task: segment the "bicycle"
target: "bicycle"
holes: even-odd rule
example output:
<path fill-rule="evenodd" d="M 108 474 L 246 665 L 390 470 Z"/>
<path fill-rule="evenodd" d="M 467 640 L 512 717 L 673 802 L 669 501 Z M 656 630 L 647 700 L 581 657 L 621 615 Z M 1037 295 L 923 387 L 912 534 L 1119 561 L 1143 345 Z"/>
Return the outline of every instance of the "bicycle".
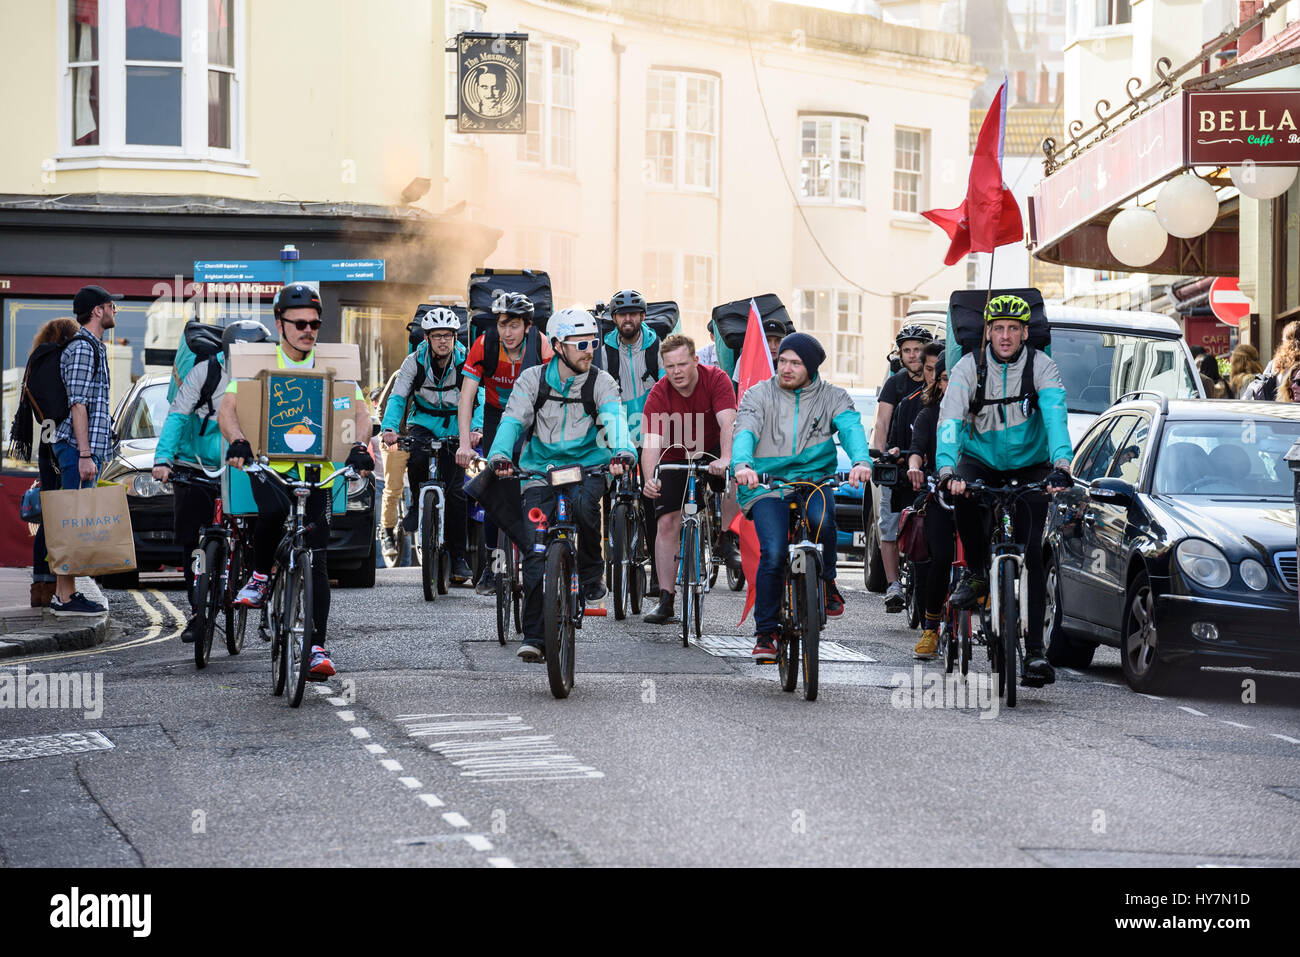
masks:
<path fill-rule="evenodd" d="M 945 673 L 950 674 L 959 666 L 963 676 L 968 675 L 974 644 L 987 644 L 983 628 L 976 629 L 972 627 L 973 620 L 971 611 L 954 607 L 948 598 L 956 588 L 967 566 L 960 537 L 954 533 L 954 552 L 941 620 L 937 653 L 945 666 Z M 954 511 L 954 505 L 946 499 L 935 476 L 927 476 L 926 483 L 930 502 L 950 513 Z"/>
<path fill-rule="evenodd" d="M 439 439 L 432 436 L 416 436 L 402 433 L 393 447 L 408 453 L 415 451 L 429 453 L 429 477 L 415 493 L 418 505 L 417 547 L 425 601 L 434 601 L 438 595 L 446 595 L 450 587 L 451 557 L 446 548 L 444 531 L 446 494 L 445 483 L 437 477 L 437 456 L 444 445 L 451 447 L 458 445 L 458 438 Z"/>
<path fill-rule="evenodd" d="M 193 554 L 193 604 L 198 624 L 194 645 L 195 668 L 201 670 L 208 665 L 218 617 L 224 616 L 224 635 L 228 653 L 233 656 L 241 652 L 244 645 L 247 609 L 235 603 L 235 598 L 251 572 L 252 560 L 247 519 L 224 514 L 219 470 L 214 472 L 175 469 L 170 480 L 173 486 L 200 486 L 215 492 L 212 522 L 201 529 L 199 543 Z"/>
<path fill-rule="evenodd" d="M 812 538 L 805 507 L 798 497 L 789 500 L 789 534 L 788 557 L 780 615 L 781 632 L 777 645 L 777 659 L 781 688 L 787 692 L 794 692 L 802 670 L 805 700 L 815 701 L 818 693 L 819 647 L 821 629 L 827 622 L 823 581 L 821 548 Z M 811 486 L 825 496 L 825 490 L 835 491 L 842 483 L 838 478 L 817 482 L 775 482 L 765 474 L 760 474 L 757 489 L 778 490 L 784 487 Z M 827 501 L 823 507 L 833 509 L 833 502 Z"/>
<path fill-rule="evenodd" d="M 646 536 L 646 521 L 639 480 L 630 470 L 615 478 L 611 492 L 612 502 L 608 516 L 609 531 L 607 572 L 613 599 L 615 620 L 624 620 L 628 614 L 640 614 L 646 586 L 644 567 L 649 547 Z"/>
<path fill-rule="evenodd" d="M 697 640 L 702 636 L 702 598 L 716 583 L 719 571 L 713 556 L 716 547 L 719 521 L 715 517 L 716 497 L 709 483 L 699 481 L 700 473 L 708 469 L 697 459 L 688 462 L 660 464 L 655 469 L 656 482 L 661 470 L 687 471 L 685 498 L 682 504 L 682 529 L 679 541 L 678 569 L 676 585 L 682 596 L 681 617 L 683 647 L 688 647 L 692 625 Z"/>
<path fill-rule="evenodd" d="M 269 467 L 263 456 L 258 463 L 243 467 L 256 481 L 265 481 L 268 476 L 290 494 L 293 501 L 285 523 L 285 531 L 277 547 L 270 575 L 268 594 L 260 627 L 264 640 L 271 641 L 272 693 L 278 697 L 288 691 L 289 706 L 300 706 L 309 675 L 311 653 L 315 632 L 313 617 L 313 550 L 306 544 L 306 537 L 313 527 L 305 523 L 306 501 L 313 490 L 325 488 L 338 478 L 348 480 L 358 474 L 350 467 L 346 467 L 323 481 L 319 480 L 320 465 L 301 466 L 305 478 L 296 480 L 287 478 Z"/>
<path fill-rule="evenodd" d="M 534 508 L 527 517 L 535 527 L 534 553 L 544 553 L 543 602 L 544 653 L 550 688 L 555 698 L 568 698 L 574 682 L 574 647 L 576 630 L 581 628 L 586 609 L 576 565 L 578 527 L 571 515 L 566 490 L 581 484 L 585 477 L 607 475 L 609 466 L 587 467 L 575 465 L 535 471 L 514 468 L 510 474 L 498 476 L 523 481 L 541 479 L 551 486 L 555 494 L 555 522 L 550 525 L 541 509 Z"/>

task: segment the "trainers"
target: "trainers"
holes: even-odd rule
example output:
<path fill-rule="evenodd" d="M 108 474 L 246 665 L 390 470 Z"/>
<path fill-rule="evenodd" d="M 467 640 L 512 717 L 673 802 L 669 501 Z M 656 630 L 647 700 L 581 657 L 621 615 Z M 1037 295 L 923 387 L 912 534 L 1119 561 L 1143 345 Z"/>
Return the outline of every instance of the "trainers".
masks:
<path fill-rule="evenodd" d="M 1055 670 L 1043 655 L 1041 649 L 1027 649 L 1025 663 L 1025 683 L 1036 686 L 1055 683 Z"/>
<path fill-rule="evenodd" d="M 496 590 L 496 575 L 490 570 L 490 566 L 485 566 L 477 584 L 475 586 L 475 594 L 483 596 L 491 596 L 495 594 Z"/>
<path fill-rule="evenodd" d="M 885 596 L 885 611 L 892 614 L 902 612 L 905 602 L 904 597 L 900 583 L 896 581 L 889 584 Z"/>
<path fill-rule="evenodd" d="M 542 644 L 525 641 L 520 647 L 516 653 L 523 661 L 530 663 L 537 663 L 543 661 L 544 657 L 544 650 Z"/>
<path fill-rule="evenodd" d="M 391 566 L 396 564 L 398 557 L 398 546 L 395 528 L 386 528 L 382 530 L 381 541 L 381 548 L 384 559 Z"/>
<path fill-rule="evenodd" d="M 931 660 L 935 656 L 938 645 L 938 631 L 934 629 L 924 629 L 920 640 L 913 650 L 914 657 L 920 660 Z"/>
<path fill-rule="evenodd" d="M 674 592 L 661 590 L 659 602 L 657 606 L 643 617 L 643 622 L 651 624 L 663 624 L 672 622 L 677 620 L 674 611 Z"/>
<path fill-rule="evenodd" d="M 583 586 L 583 592 L 584 602 L 588 604 L 593 604 L 604 599 L 608 592 L 602 582 L 596 581 Z"/>
<path fill-rule="evenodd" d="M 107 613 L 106 606 L 90 600 L 79 592 L 74 592 L 66 602 L 61 602 L 56 594 L 52 597 L 50 603 L 50 610 L 57 616 L 93 616 Z"/>
<path fill-rule="evenodd" d="M 464 556 L 455 557 L 452 562 L 451 579 L 452 583 L 458 585 L 462 585 L 473 578 L 472 570 Z"/>
<path fill-rule="evenodd" d="M 183 643 L 195 643 L 198 634 L 200 625 L 197 615 L 190 619 L 180 634 L 180 638 Z"/>
<path fill-rule="evenodd" d="M 772 634 L 765 634 L 761 633 L 756 636 L 756 644 L 751 654 L 754 661 L 760 663 L 775 663 L 777 659 L 776 636 Z"/>
<path fill-rule="evenodd" d="M 828 617 L 839 617 L 844 612 L 844 600 L 839 592 L 835 583 L 832 581 L 826 583 L 825 590 L 825 612 Z"/>
<path fill-rule="evenodd" d="M 967 571 L 963 575 L 957 587 L 950 596 L 950 604 L 957 608 L 969 610 L 975 608 L 977 604 L 982 604 L 981 600 L 987 596 L 987 582 L 985 578 L 976 576 Z"/>
<path fill-rule="evenodd" d="M 312 647 L 309 675 L 309 679 L 315 681 L 323 681 L 335 675 L 336 671 L 328 654 L 322 646 L 317 645 Z"/>
<path fill-rule="evenodd" d="M 250 608 L 259 608 L 263 607 L 269 587 L 269 580 L 267 576 L 262 576 L 255 571 L 250 579 L 237 595 L 235 599 L 235 604 Z"/>

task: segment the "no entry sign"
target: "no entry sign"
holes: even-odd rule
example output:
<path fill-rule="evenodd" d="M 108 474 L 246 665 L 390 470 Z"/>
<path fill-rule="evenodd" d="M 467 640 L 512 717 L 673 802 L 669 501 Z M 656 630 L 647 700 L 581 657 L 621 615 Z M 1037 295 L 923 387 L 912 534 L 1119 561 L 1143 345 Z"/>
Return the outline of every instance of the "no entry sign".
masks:
<path fill-rule="evenodd" d="M 1239 289 L 1239 277 L 1218 277 L 1212 283 L 1209 293 L 1209 305 L 1214 315 L 1222 322 L 1228 325 L 1237 326 L 1240 320 L 1249 314 L 1251 302 Z"/>

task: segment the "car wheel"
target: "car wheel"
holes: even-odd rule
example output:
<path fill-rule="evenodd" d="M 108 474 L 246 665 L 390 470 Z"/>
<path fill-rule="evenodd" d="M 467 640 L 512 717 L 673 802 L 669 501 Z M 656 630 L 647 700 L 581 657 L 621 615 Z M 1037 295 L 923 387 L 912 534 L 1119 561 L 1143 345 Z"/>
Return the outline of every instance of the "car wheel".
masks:
<path fill-rule="evenodd" d="M 1154 592 L 1146 572 L 1141 572 L 1133 581 L 1128 592 L 1125 615 L 1122 629 L 1121 660 L 1124 677 L 1133 690 L 1146 693 L 1170 685 L 1174 668 L 1160 656 L 1159 638 L 1155 610 Z"/>
<path fill-rule="evenodd" d="M 874 515 L 874 510 L 864 510 L 867 523 L 863 560 L 864 574 L 864 585 L 869 592 L 882 593 L 888 588 L 880 550 L 880 538 L 879 527 Z"/>
<path fill-rule="evenodd" d="M 1044 642 L 1047 660 L 1055 666 L 1083 669 L 1090 666 L 1098 644 L 1071 637 L 1062 631 L 1062 599 L 1059 566 L 1054 555 L 1047 560 L 1045 577 Z"/>
<path fill-rule="evenodd" d="M 368 555 L 357 568 L 338 572 L 336 576 L 339 588 L 373 588 L 376 580 L 376 545 L 372 540 L 372 549 Z"/>

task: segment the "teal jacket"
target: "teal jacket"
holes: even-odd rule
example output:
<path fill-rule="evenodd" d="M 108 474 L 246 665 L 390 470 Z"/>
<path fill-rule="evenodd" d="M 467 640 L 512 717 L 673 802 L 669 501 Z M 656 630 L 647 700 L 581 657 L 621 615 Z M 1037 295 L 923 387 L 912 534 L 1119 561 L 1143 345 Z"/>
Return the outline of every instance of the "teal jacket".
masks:
<path fill-rule="evenodd" d="M 201 390 L 207 376 L 209 362 L 216 362 L 223 367 L 221 376 L 213 393 L 213 406 L 219 406 L 230 381 L 224 367 L 224 351 L 207 360 L 196 363 L 182 382 L 170 407 L 155 448 L 154 459 L 155 464 L 199 466 L 212 472 L 223 467 L 225 445 L 218 426 L 215 412 L 204 422 L 207 412 L 206 403 L 201 410 L 196 409 L 201 396 Z"/>
<path fill-rule="evenodd" d="M 383 413 L 381 429 L 399 431 L 409 403 L 408 425 L 422 426 L 440 440 L 458 435 L 458 407 L 461 377 L 458 373 L 463 366 L 468 350 L 457 340 L 448 365 L 439 373 L 435 371 L 427 342 L 422 343 L 407 355 L 397 373 Z M 424 370 L 424 379 L 417 393 L 411 394 L 419 369 Z M 472 429 L 481 426 L 481 400 L 477 405 Z"/>
<path fill-rule="evenodd" d="M 643 323 L 641 343 L 631 346 L 624 346 L 620 340 L 618 330 L 614 329 L 605 338 L 607 370 L 618 385 L 633 444 L 639 447 L 641 438 L 641 420 L 644 407 L 650 391 L 656 382 L 663 377 L 662 361 L 658 362 L 656 374 L 651 375 L 646 358 L 647 351 L 653 349 L 657 355 L 659 344 L 658 336 L 649 325 Z M 617 366 L 612 362 L 614 353 L 618 356 Z"/>
<path fill-rule="evenodd" d="M 785 390 L 774 377 L 749 387 L 743 394 L 737 416 L 732 452 L 733 471 L 745 466 L 783 481 L 821 481 L 835 474 L 838 459 L 834 436 L 836 432 L 853 465 L 870 465 L 869 447 L 859 414 L 845 390 L 817 377 L 801 389 Z M 764 497 L 781 495 L 780 491 L 740 488 L 736 489 L 738 505 L 748 514 L 753 502 Z"/>
<path fill-rule="evenodd" d="M 602 370 L 592 367 L 588 373 L 560 380 L 558 356 L 547 363 L 524 370 L 516 380 L 493 443 L 487 458 L 511 457 L 516 442 L 527 432 L 531 434 L 520 455 L 518 465 L 525 470 L 540 471 L 553 467 L 572 465 L 595 466 L 609 463 L 616 452 L 636 454 L 629 437 L 626 415 L 615 381 Z M 594 423 L 577 400 L 588 375 L 598 376 L 594 396 L 598 421 Z M 543 374 L 556 398 L 547 402 L 534 416 L 534 407 Z M 557 401 L 561 397 L 572 398 L 571 402 Z"/>
<path fill-rule="evenodd" d="M 941 477 L 952 473 L 961 455 L 968 455 L 996 471 L 1010 471 L 1039 464 L 1067 465 L 1072 457 L 1065 389 L 1056 363 L 1044 352 L 1035 350 L 1033 374 L 1038 396 L 1039 410 L 1026 412 L 1017 403 L 986 404 L 973 423 L 969 414 L 971 398 L 979 380 L 975 353 L 967 354 L 949 372 L 949 386 L 940 406 L 936 454 L 936 463 Z M 1007 364 L 997 360 L 991 346 L 987 346 L 986 400 L 1019 395 L 1027 353 L 1023 346 Z"/>

